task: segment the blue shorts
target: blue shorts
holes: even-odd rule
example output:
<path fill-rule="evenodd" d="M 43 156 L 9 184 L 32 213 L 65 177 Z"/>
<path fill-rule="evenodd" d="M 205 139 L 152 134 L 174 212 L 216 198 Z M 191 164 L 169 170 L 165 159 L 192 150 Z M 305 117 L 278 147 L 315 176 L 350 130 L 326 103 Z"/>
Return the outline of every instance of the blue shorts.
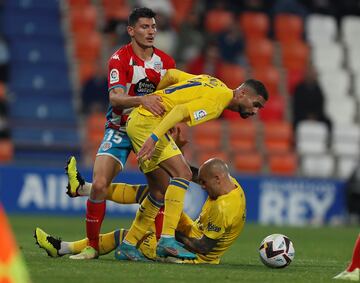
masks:
<path fill-rule="evenodd" d="M 108 127 L 105 131 L 104 137 L 100 146 L 97 153 L 97 156 L 102 155 L 107 155 L 112 157 L 117 160 L 121 165 L 123 169 L 125 165 L 130 152 L 132 149 L 132 145 L 130 140 L 127 134 L 123 132 L 109 128 Z"/>

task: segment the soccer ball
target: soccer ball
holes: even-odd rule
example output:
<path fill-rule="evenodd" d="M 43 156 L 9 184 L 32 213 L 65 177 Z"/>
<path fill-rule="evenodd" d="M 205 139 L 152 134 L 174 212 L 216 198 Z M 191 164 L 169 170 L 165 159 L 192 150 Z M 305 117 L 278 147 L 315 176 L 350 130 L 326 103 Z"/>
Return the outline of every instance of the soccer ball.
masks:
<path fill-rule="evenodd" d="M 292 242 L 287 236 L 280 234 L 271 234 L 264 239 L 261 243 L 259 248 L 260 258 L 263 264 L 269 267 L 274 268 L 283 268 L 289 265 L 292 261 L 294 259 L 295 253 L 294 247 Z"/>

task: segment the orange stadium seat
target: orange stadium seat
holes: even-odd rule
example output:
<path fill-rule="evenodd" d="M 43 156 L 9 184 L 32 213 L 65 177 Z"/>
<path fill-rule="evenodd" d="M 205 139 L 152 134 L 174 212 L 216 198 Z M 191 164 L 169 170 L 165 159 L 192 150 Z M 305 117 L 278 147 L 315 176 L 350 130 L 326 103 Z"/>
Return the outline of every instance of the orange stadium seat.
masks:
<path fill-rule="evenodd" d="M 9 139 L 1 139 L 0 142 L 0 163 L 7 162 L 13 160 L 14 152 L 14 146 L 13 142 Z"/>
<path fill-rule="evenodd" d="M 97 20 L 97 11 L 95 7 L 91 5 L 87 5 L 89 6 L 79 8 L 75 8 L 70 10 L 70 29 L 72 33 L 82 33 L 94 31 L 96 30 Z"/>
<path fill-rule="evenodd" d="M 309 60 L 309 48 L 305 43 L 301 41 L 296 41 L 298 42 L 294 42 L 287 44 L 282 45 L 282 56 L 283 66 L 288 70 L 299 70 L 304 71 L 306 68 L 308 64 Z"/>
<path fill-rule="evenodd" d="M 6 95 L 6 84 L 4 82 L 0 82 L 0 99 L 5 99 Z"/>
<path fill-rule="evenodd" d="M 213 9 L 213 10 L 208 11 L 205 16 L 205 27 L 208 32 L 213 33 L 218 33 L 226 30 L 232 25 L 234 21 L 233 14 L 229 11 L 217 9 Z"/>
<path fill-rule="evenodd" d="M 233 159 L 232 163 L 235 169 L 240 173 L 257 173 L 261 172 L 263 164 L 263 159 L 260 153 L 256 152 L 241 152 L 237 153 L 235 151 L 233 155 L 232 154 Z"/>
<path fill-rule="evenodd" d="M 70 9 L 77 8 L 84 8 L 91 4 L 91 0 L 67 0 L 68 4 Z"/>
<path fill-rule="evenodd" d="M 293 131 L 292 127 L 290 123 L 286 121 L 273 121 L 264 123 L 263 128 L 263 139 L 266 153 L 286 153 L 292 151 L 293 135 Z"/>
<path fill-rule="evenodd" d="M 265 13 L 251 12 L 244 12 L 244 13 L 240 15 L 239 20 L 240 27 L 243 33 L 246 40 L 246 41 L 251 40 L 256 40 L 260 39 L 265 38 L 267 37 L 270 26 L 270 22 L 269 18 Z"/>
<path fill-rule="evenodd" d="M 254 120 L 241 120 L 229 121 L 227 128 L 227 133 L 229 148 L 229 150 L 234 151 L 240 152 L 245 151 L 254 151 L 256 148 L 256 126 Z"/>
<path fill-rule="evenodd" d="M 78 76 L 81 84 L 83 84 L 89 79 L 95 75 L 97 67 L 97 61 L 81 61 L 79 62 L 78 71 Z"/>
<path fill-rule="evenodd" d="M 214 157 L 221 159 L 225 162 L 228 163 L 229 159 L 228 155 L 226 152 L 217 150 L 200 150 L 196 152 L 196 162 L 199 167 L 203 162 L 204 162 L 211 158 L 216 158 Z"/>
<path fill-rule="evenodd" d="M 212 150 L 219 149 L 221 145 L 223 135 L 222 134 L 222 125 L 221 121 L 217 120 L 213 120 L 199 125 L 193 128 L 192 131 L 193 144 L 196 145 L 197 150 L 198 149 L 203 149 Z"/>
<path fill-rule="evenodd" d="M 93 113 L 88 116 L 86 122 L 86 134 L 87 140 L 98 142 L 99 145 L 103 137 L 104 133 L 106 119 L 104 114 L 102 113 Z"/>
<path fill-rule="evenodd" d="M 272 64 L 274 53 L 274 48 L 273 43 L 269 40 L 264 38 L 264 39 L 249 40 L 246 44 L 246 55 L 248 60 L 250 64 L 253 68 L 260 68 L 270 66 L 274 64 Z"/>
<path fill-rule="evenodd" d="M 270 95 L 270 96 L 278 94 L 279 90 L 280 76 L 278 69 L 272 66 L 269 66 L 265 67 L 252 69 L 252 77 L 263 82 L 267 89 Z"/>
<path fill-rule="evenodd" d="M 278 175 L 290 176 L 294 176 L 296 174 L 297 170 L 297 158 L 296 154 L 292 153 L 270 155 L 268 161 L 268 165 L 270 173 Z"/>
<path fill-rule="evenodd" d="M 245 79 L 245 70 L 241 67 L 239 65 L 231 64 L 222 64 L 219 71 L 219 79 L 223 81 L 228 87 L 234 89 L 238 87 Z"/>
<path fill-rule="evenodd" d="M 185 19 L 187 15 L 191 12 L 192 8 L 193 8 L 194 0 L 171 0 L 175 12 L 172 18 L 172 22 L 175 26 L 176 27 L 180 25 Z"/>
<path fill-rule="evenodd" d="M 298 41 L 302 40 L 304 25 L 302 18 L 299 16 L 294 15 L 290 14 L 279 14 L 275 16 L 274 22 L 274 26 L 275 38 L 283 44 L 284 43 L 289 43 Z"/>
<path fill-rule="evenodd" d="M 101 37 L 100 33 L 96 32 L 90 32 L 92 33 L 77 34 L 75 38 L 74 39 L 75 51 L 75 55 L 78 60 L 85 60 L 92 61 L 96 60 L 100 57 L 101 45 Z"/>
<path fill-rule="evenodd" d="M 265 107 L 259 111 L 259 116 L 262 121 L 282 121 L 284 118 L 284 109 L 286 109 L 285 101 L 283 97 L 280 95 L 271 95 L 268 100 Z"/>
<path fill-rule="evenodd" d="M 102 0 L 103 7 L 106 19 L 110 19 L 127 20 L 130 13 L 130 8 L 126 0 Z"/>

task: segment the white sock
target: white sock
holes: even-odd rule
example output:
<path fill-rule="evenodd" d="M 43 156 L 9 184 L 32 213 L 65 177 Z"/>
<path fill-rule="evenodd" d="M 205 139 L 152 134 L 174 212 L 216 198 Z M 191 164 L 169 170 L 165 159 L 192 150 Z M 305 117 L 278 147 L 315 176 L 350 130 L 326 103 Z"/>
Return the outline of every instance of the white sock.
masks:
<path fill-rule="evenodd" d="M 78 194 L 82 196 L 88 196 L 90 195 L 92 183 L 85 182 L 85 184 L 81 186 L 80 187 L 78 190 Z"/>
<path fill-rule="evenodd" d="M 60 255 L 72 254 L 71 250 L 70 249 L 70 244 L 69 242 L 61 241 L 60 247 L 60 251 L 59 249 L 58 253 Z"/>

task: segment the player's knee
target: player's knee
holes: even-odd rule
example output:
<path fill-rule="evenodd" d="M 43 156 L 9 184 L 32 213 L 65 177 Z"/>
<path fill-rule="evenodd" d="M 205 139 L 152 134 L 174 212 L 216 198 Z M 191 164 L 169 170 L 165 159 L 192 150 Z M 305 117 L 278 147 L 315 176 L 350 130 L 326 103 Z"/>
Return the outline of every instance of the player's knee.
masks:
<path fill-rule="evenodd" d="M 95 178 L 92 185 L 92 194 L 96 195 L 97 196 L 102 195 L 100 196 L 105 195 L 107 194 L 108 186 L 108 181 L 104 178 Z"/>

